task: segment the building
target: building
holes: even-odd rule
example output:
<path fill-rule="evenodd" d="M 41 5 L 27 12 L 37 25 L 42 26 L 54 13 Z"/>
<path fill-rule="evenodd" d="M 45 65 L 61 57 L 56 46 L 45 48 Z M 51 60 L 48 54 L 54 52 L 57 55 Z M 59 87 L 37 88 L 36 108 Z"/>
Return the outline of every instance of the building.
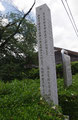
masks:
<path fill-rule="evenodd" d="M 62 48 L 54 47 L 55 53 L 55 58 L 56 64 L 58 64 L 62 63 L 61 52 Z M 78 61 L 78 52 L 76 52 L 65 49 L 68 53 L 69 57 L 70 55 L 71 61 L 71 62 L 76 61 Z"/>

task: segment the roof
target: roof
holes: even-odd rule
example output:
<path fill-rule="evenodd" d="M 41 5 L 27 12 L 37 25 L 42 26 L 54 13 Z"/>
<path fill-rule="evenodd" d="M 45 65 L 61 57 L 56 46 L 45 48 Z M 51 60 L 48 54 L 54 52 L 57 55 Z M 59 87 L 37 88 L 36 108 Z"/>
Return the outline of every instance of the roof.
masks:
<path fill-rule="evenodd" d="M 55 52 L 60 51 L 63 49 L 67 51 L 69 55 L 70 54 L 78 56 L 78 52 L 73 51 L 62 48 L 56 47 L 54 47 Z"/>

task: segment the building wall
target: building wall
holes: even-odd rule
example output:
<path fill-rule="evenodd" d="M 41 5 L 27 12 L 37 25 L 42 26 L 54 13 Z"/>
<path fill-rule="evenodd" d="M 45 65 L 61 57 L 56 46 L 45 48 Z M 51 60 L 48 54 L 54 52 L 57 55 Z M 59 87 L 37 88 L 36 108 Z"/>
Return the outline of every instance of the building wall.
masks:
<path fill-rule="evenodd" d="M 56 64 L 58 64 L 62 63 L 61 51 L 56 51 L 55 54 L 55 60 Z M 71 53 L 68 53 L 69 57 L 70 55 L 71 61 L 71 62 L 76 61 L 78 61 L 78 55 L 75 55 Z"/>

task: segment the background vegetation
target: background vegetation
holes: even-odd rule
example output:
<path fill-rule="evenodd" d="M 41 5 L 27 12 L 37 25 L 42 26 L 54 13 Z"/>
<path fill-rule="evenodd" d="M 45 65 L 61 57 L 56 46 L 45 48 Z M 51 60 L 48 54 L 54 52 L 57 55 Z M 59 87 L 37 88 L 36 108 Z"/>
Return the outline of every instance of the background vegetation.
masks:
<path fill-rule="evenodd" d="M 61 107 L 61 108 L 58 106 L 54 106 L 53 103 L 49 104 L 49 106 L 41 96 L 40 93 L 40 83 L 39 79 L 31 80 L 33 79 L 25 79 L 21 81 L 15 80 L 10 83 L 9 82 L 5 83 L 1 81 L 0 82 L 0 115 L 0 119 L 3 120 L 64 120 L 64 118 L 63 113 L 64 115 L 68 115 L 70 116 L 70 120 L 78 120 L 78 86 L 78 74 L 77 74 L 73 76 L 73 82 L 71 86 L 67 88 L 64 88 L 64 84 L 63 79 L 58 78 L 58 90 L 59 100 L 59 104 Z"/>
<path fill-rule="evenodd" d="M 1 85 L 0 90 L 0 120 L 51 120 L 49 119 L 54 120 L 64 120 L 64 116 L 63 116 L 61 108 L 57 106 L 55 106 L 51 103 L 49 106 L 41 96 L 40 93 L 40 83 L 39 79 L 34 80 L 30 79 L 26 79 L 21 81 L 15 80 L 11 82 L 12 83 L 6 82 L 8 83 L 0 82 L 0 87 Z"/>
<path fill-rule="evenodd" d="M 10 81 L 16 79 L 22 80 L 23 79 L 39 79 L 39 68 L 33 68 L 34 65 L 36 67 L 38 64 L 38 58 L 37 53 L 35 53 L 31 56 L 33 57 L 28 58 L 32 61 L 31 62 L 29 61 L 24 61 L 17 59 L 16 61 L 13 57 L 11 62 L 11 56 L 9 61 L 6 60 L 10 58 L 7 58 L 3 60 L 2 59 L 3 63 L 2 65 L 1 63 L 0 69 L 1 67 L 0 72 L 0 79 L 6 82 L 6 81 Z M 58 64 L 60 65 L 56 65 L 57 78 L 63 78 L 63 71 L 62 64 Z M 77 62 L 72 62 L 71 65 L 72 71 L 72 75 L 74 75 L 78 73 L 78 62 L 76 61 Z M 33 60 L 30 59 L 34 58 L 33 59 Z"/>
<path fill-rule="evenodd" d="M 24 71 L 28 69 L 27 68 L 31 67 L 34 63 L 35 66 L 37 63 L 35 65 L 35 61 L 38 61 L 37 59 L 37 55 L 35 49 L 37 43 L 36 38 L 36 28 L 35 24 L 31 21 L 27 19 L 23 19 L 23 15 L 15 13 L 9 13 L 11 14 L 3 15 L 1 13 L 0 18 L 0 79 L 5 81 L 10 81 L 16 78 L 19 79 L 23 79 L 24 75 L 25 75 Z M 2 21 L 6 20 L 4 21 L 6 21 L 7 19 L 8 23 Z M 19 25 L 20 23 L 20 27 Z"/>
<path fill-rule="evenodd" d="M 63 79 L 60 79 L 59 77 L 58 82 L 58 91 L 59 93 L 58 92 L 59 96 L 59 104 L 62 108 L 63 112 L 63 114 L 69 115 L 70 116 L 70 120 L 78 120 L 78 103 L 77 105 L 78 101 L 78 74 L 77 74 L 73 76 L 73 81 L 71 86 L 67 88 L 64 88 L 64 83 Z"/>

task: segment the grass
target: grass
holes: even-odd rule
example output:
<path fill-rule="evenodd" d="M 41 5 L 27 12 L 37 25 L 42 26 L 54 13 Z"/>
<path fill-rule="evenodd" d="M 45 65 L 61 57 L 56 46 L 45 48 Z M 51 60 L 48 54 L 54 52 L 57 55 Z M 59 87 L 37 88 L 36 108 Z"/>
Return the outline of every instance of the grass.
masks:
<path fill-rule="evenodd" d="M 28 79 L 20 81 L 16 80 L 15 80 L 10 83 L 5 83 L 0 81 L 0 120 L 64 120 L 64 116 L 63 115 L 68 115 L 70 116 L 70 120 L 78 120 L 78 74 L 74 76 L 73 77 L 73 83 L 70 87 L 66 88 L 64 88 L 63 81 L 63 79 L 58 79 L 58 89 L 59 101 L 59 105 L 62 107 L 56 106 L 55 106 L 52 104 L 48 105 L 42 97 L 41 98 L 40 91 L 40 82 L 41 81 L 37 80 Z M 62 114 L 62 110 L 63 112 L 63 114 Z"/>

